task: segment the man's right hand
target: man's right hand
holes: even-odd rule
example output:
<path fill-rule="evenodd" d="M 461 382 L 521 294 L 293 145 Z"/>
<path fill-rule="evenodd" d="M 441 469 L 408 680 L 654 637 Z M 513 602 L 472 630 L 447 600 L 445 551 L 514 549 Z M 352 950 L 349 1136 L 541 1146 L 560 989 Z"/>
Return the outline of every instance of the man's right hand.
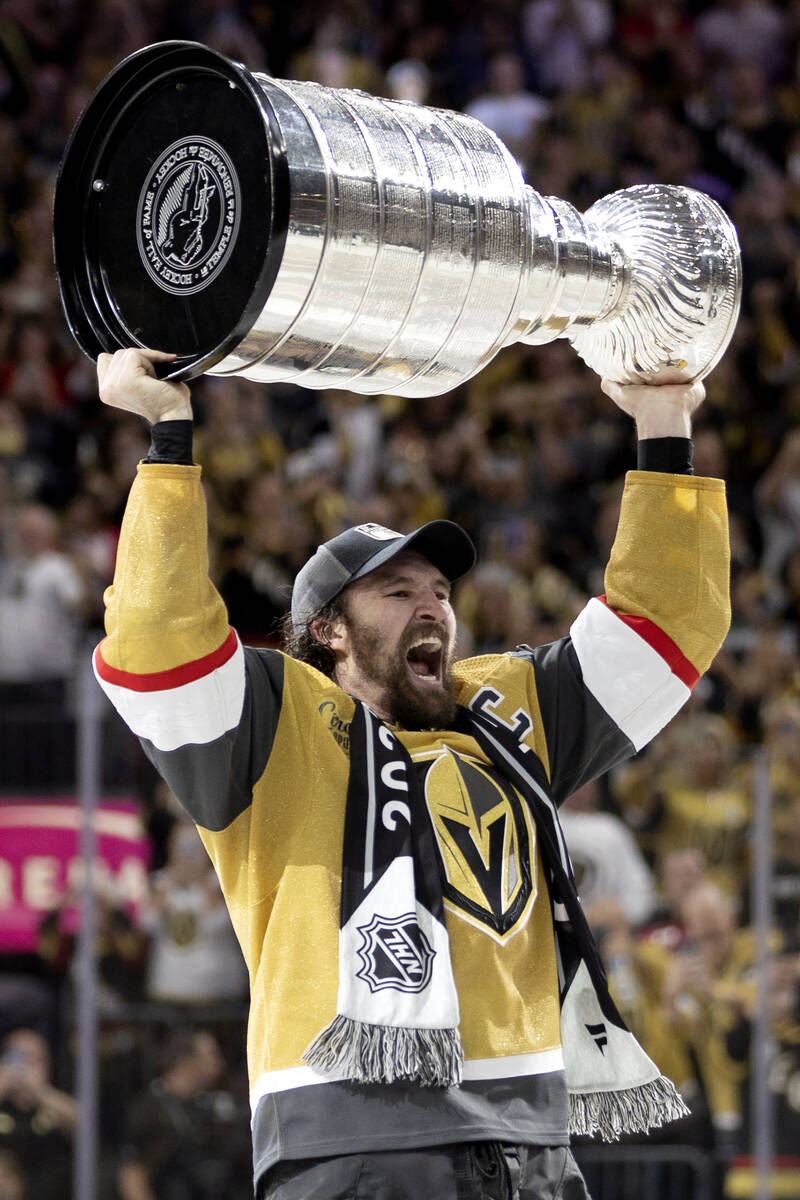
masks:
<path fill-rule="evenodd" d="M 97 362 L 97 369 L 100 399 L 104 404 L 138 414 L 153 424 L 168 420 L 193 419 L 190 392 L 186 384 L 158 379 L 153 364 L 173 361 L 176 355 L 156 350 L 131 348 L 118 350 L 114 354 L 100 353 Z"/>

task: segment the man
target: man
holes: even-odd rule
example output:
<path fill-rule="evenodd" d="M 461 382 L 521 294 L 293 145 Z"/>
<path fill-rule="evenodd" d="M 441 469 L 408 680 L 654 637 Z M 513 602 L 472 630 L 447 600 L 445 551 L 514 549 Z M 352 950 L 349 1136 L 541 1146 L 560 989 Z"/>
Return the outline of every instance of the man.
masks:
<path fill-rule="evenodd" d="M 373 524 L 348 530 L 319 549 L 297 575 L 292 596 L 290 654 L 241 648 L 207 572 L 205 515 L 198 468 L 191 465 L 191 405 L 187 386 L 156 380 L 153 367 L 171 355 L 126 349 L 98 361 L 101 399 L 150 420 L 154 443 L 131 491 L 96 669 L 101 684 L 196 822 L 217 871 L 250 972 L 251 1004 L 248 1043 L 256 1187 L 260 1197 L 413 1197 L 417 1200 L 587 1195 L 568 1150 L 570 1132 L 642 1131 L 685 1111 L 674 1090 L 640 1049 L 614 1007 L 576 894 L 553 804 L 646 743 L 678 709 L 717 651 L 728 625 L 728 555 L 723 483 L 689 475 L 691 413 L 703 397 L 702 386 L 604 388 L 637 421 L 643 467 L 629 476 L 603 598 L 590 601 L 566 638 L 549 646 L 454 663 L 455 626 L 449 585 L 471 568 L 475 553 L 465 533 L 450 522 L 432 522 L 407 537 Z"/>
<path fill-rule="evenodd" d="M 74 731 L 67 715 L 66 692 L 72 673 L 86 606 L 86 590 L 73 560 L 59 549 L 58 516 L 42 504 L 23 504 L 13 515 L 8 547 L 0 547 L 0 758 L 3 762 L 3 786 L 24 788 L 68 786 L 74 775 L 73 749 Z"/>
<path fill-rule="evenodd" d="M 7 1034 L 0 1044 L 0 1152 L 11 1155 L 26 1183 L 25 1195 L 43 1200 L 56 1200 L 68 1194 L 73 1135 L 79 1115 L 74 1099 L 54 1086 L 51 1080 L 51 1057 L 48 1045 L 42 1034 L 32 1028 L 18 1027 Z"/>
<path fill-rule="evenodd" d="M 172 1030 L 160 1050 L 161 1072 L 135 1100 L 127 1116 L 126 1137 L 117 1174 L 117 1189 L 122 1200 L 235 1200 L 244 1200 L 248 1190 L 240 1176 L 247 1163 L 246 1126 L 243 1131 L 237 1104 L 230 1093 L 221 1089 L 226 1065 L 219 1044 L 211 1031 L 185 1027 Z"/>

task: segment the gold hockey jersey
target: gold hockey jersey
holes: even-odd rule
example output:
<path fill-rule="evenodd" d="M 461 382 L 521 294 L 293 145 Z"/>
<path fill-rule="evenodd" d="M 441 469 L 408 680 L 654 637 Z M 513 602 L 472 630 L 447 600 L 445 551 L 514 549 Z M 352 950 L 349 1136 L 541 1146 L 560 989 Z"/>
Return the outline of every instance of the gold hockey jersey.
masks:
<path fill-rule="evenodd" d="M 558 987 L 551 917 L 532 820 L 518 794 L 469 737 L 456 731 L 396 732 L 420 774 L 437 845 L 465 1055 L 463 1083 L 448 1089 L 363 1085 L 323 1077 L 302 1062 L 303 1049 L 336 1013 L 340 884 L 352 699 L 322 674 L 275 651 L 243 647 L 228 625 L 224 604 L 208 578 L 205 511 L 198 467 L 141 464 L 127 505 L 113 586 L 107 591 L 107 636 L 94 655 L 100 684 L 195 821 L 215 866 L 250 973 L 251 1001 L 248 1042 L 256 1178 L 276 1160 L 482 1139 L 553 1145 L 567 1142 L 567 1099 L 560 1044 Z M 729 622 L 727 525 L 722 481 L 633 471 L 627 478 L 618 532 L 606 576 L 606 595 L 590 600 L 565 639 L 542 647 L 460 661 L 454 668 L 459 700 L 514 729 L 542 760 L 556 802 L 645 745 L 679 709 L 722 643 Z"/>

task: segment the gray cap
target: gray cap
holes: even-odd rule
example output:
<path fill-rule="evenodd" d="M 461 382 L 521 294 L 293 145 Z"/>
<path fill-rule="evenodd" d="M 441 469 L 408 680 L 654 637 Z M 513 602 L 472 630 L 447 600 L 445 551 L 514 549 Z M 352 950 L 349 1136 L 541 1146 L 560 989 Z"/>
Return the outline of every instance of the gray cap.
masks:
<path fill-rule="evenodd" d="M 350 528 L 319 547 L 297 574 L 292 592 L 291 613 L 294 632 L 301 633 L 312 618 L 350 583 L 377 569 L 403 550 L 412 549 L 423 555 L 451 581 L 458 579 L 473 567 L 476 557 L 475 547 L 466 532 L 452 521 L 437 520 L 428 523 L 410 534 L 404 535 L 379 524 L 369 523 Z"/>

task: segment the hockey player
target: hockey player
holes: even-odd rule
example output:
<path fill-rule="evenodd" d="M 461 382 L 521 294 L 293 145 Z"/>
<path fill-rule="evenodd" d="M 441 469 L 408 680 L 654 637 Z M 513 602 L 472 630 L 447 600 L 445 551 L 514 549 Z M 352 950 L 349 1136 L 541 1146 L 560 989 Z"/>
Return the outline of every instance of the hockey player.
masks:
<path fill-rule="evenodd" d="M 207 573 L 206 520 L 198 467 L 192 464 L 190 390 L 155 377 L 154 365 L 170 355 L 133 349 L 99 357 L 98 372 L 103 402 L 147 417 L 153 426 L 151 452 L 140 466 L 126 509 L 113 586 L 107 591 L 107 636 L 94 655 L 99 682 L 194 819 L 218 874 L 250 974 L 249 1063 L 257 1196 L 289 1198 L 586 1198 L 585 1185 L 569 1151 L 569 1134 L 640 1132 L 686 1112 L 680 1097 L 627 1031 L 606 989 L 605 975 L 578 900 L 555 808 L 565 796 L 645 745 L 681 707 L 722 643 L 728 624 L 728 551 L 724 483 L 691 475 L 691 415 L 704 396 L 702 385 L 603 387 L 639 429 L 639 470 L 629 472 L 603 596 L 590 600 L 566 637 L 548 646 L 456 661 L 450 587 L 474 562 L 473 544 L 458 526 L 438 520 L 406 535 L 370 523 L 349 529 L 319 548 L 297 576 L 292 595 L 290 653 L 242 647 Z"/>

